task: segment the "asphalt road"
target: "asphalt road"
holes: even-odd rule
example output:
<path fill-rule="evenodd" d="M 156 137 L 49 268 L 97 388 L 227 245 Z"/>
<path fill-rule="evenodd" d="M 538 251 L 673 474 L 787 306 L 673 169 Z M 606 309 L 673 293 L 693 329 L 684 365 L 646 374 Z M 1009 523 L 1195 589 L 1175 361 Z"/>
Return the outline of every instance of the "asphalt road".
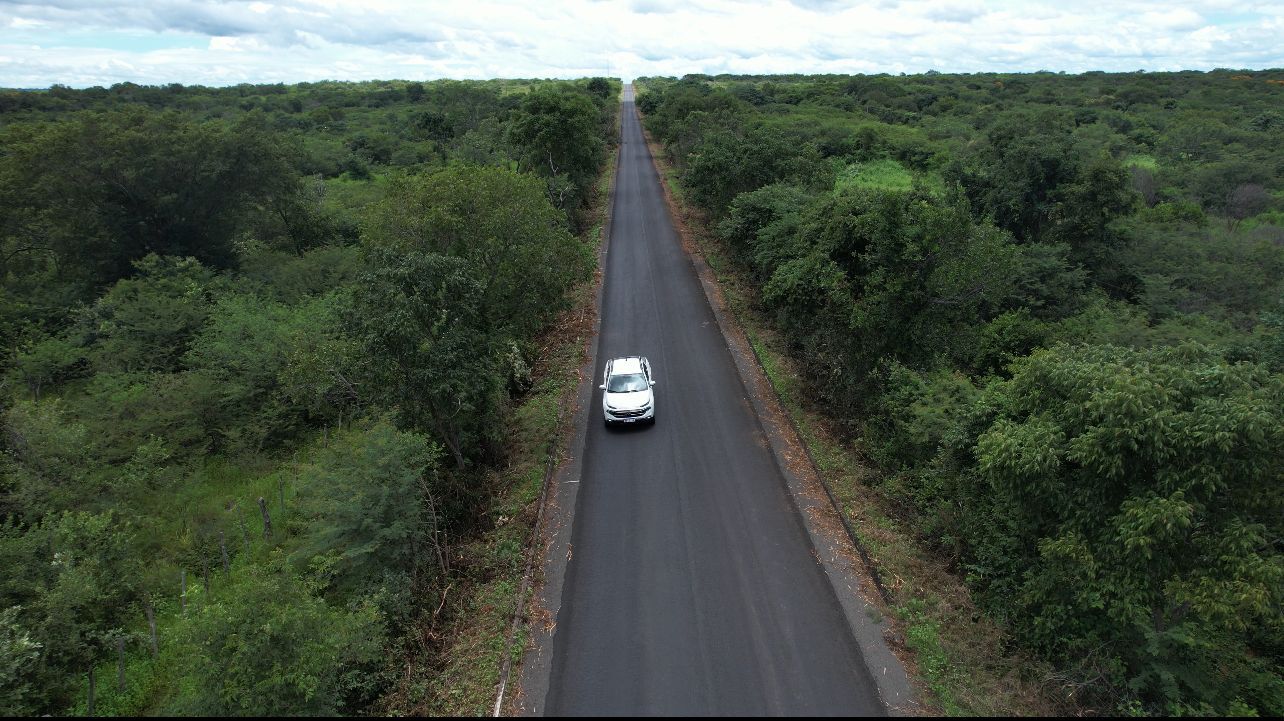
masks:
<path fill-rule="evenodd" d="M 606 430 L 602 425 L 600 389 L 593 395 L 561 607 L 556 621 L 546 712 L 551 715 L 627 714 L 878 715 L 885 714 L 858 648 L 780 474 L 695 273 L 676 237 L 628 89 L 622 110 L 623 126 L 612 230 L 606 264 L 596 386 L 606 359 L 627 355 L 647 355 L 655 372 L 657 420 L 655 426 Z"/>

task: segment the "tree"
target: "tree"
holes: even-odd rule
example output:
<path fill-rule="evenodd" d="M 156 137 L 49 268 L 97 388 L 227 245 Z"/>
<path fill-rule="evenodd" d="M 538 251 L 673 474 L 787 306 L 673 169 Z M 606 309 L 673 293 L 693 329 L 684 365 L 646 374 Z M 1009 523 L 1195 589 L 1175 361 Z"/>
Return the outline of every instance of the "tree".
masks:
<path fill-rule="evenodd" d="M 434 488 L 440 449 L 418 434 L 398 431 L 388 422 L 378 422 L 367 428 L 343 434 L 301 470 L 301 513 L 308 519 L 307 530 L 292 558 L 298 565 L 319 564 L 334 587 L 346 593 L 369 592 L 383 583 L 410 584 L 413 590 L 421 591 L 425 582 L 446 571 L 446 559 L 437 531 L 440 520 L 440 488 Z"/>
<path fill-rule="evenodd" d="M 71 704 L 80 679 L 111 648 L 111 640 L 132 615 L 138 592 L 136 563 L 130 553 L 132 529 L 111 511 L 100 514 L 69 512 L 51 515 L 38 524 L 24 530 L 8 525 L 0 526 L 0 558 L 5 559 L 5 568 L 23 570 L 22 574 L 7 574 L 0 586 L 0 598 L 7 607 L 22 607 L 4 617 L 24 629 L 10 638 L 23 639 L 26 650 L 10 649 L 6 653 L 18 654 L 20 684 L 27 683 L 39 693 L 24 702 L 38 713 L 63 713 Z M 35 665 L 22 661 L 33 649 L 32 644 L 40 644 Z"/>
<path fill-rule="evenodd" d="M 917 370 L 931 367 L 938 358 L 966 358 L 973 354 L 980 324 L 1013 290 L 1012 270 L 1019 252 L 1008 237 L 992 225 L 974 223 L 962 199 L 944 203 L 924 191 L 905 192 L 852 188 L 812 207 L 798 232 L 812 246 L 802 255 L 780 265 L 762 291 L 765 303 L 783 313 L 786 328 L 802 334 L 809 358 L 828 397 L 842 404 L 857 403 L 873 379 L 868 376 L 882 361 L 895 360 Z"/>
<path fill-rule="evenodd" d="M 370 685 L 378 687 L 371 674 L 379 660 L 383 632 L 375 608 L 367 602 L 346 610 L 329 605 L 302 581 L 289 575 L 284 568 L 255 566 L 243 568 L 234 593 L 225 594 L 193 610 L 191 620 L 183 626 L 182 692 L 167 710 L 178 715 L 237 716 L 336 715 L 350 710 L 349 702 L 369 702 Z"/>
<path fill-rule="evenodd" d="M 1154 207 L 1158 201 L 1158 186 L 1153 173 L 1150 169 L 1135 164 L 1129 168 L 1131 186 L 1139 195 L 1147 207 Z"/>
<path fill-rule="evenodd" d="M 362 235 L 370 245 L 395 250 L 446 255 L 466 260 L 465 267 L 481 293 L 477 310 L 490 330 L 515 340 L 530 337 L 567 304 L 565 294 L 571 284 L 585 278 L 591 265 L 591 250 L 565 230 L 561 214 L 548 201 L 538 180 L 499 168 L 456 167 L 399 182 L 369 211 Z"/>
<path fill-rule="evenodd" d="M 612 82 L 606 78 L 600 77 L 594 77 L 589 80 L 586 87 L 590 94 L 591 94 L 603 102 L 611 100 L 612 90 Z"/>
<path fill-rule="evenodd" d="M 815 198 L 809 192 L 795 186 L 780 184 L 772 184 L 756 190 L 737 195 L 729 207 L 727 216 L 718 226 L 719 232 L 764 281 L 768 279 L 778 266 L 798 250 L 794 247 L 804 241 L 798 234 L 804 211 Z"/>
<path fill-rule="evenodd" d="M 83 349 L 76 343 L 64 337 L 47 337 L 30 345 L 17 354 L 13 364 L 15 373 L 27 387 L 34 401 L 39 400 L 42 388 L 51 386 L 64 379 L 85 359 Z"/>
<path fill-rule="evenodd" d="M 1240 219 L 1235 217 L 1236 213 L 1245 213 L 1256 208 L 1256 192 L 1249 190 L 1237 196 L 1236 191 L 1245 186 L 1264 185 L 1270 176 L 1269 170 L 1251 162 L 1236 159 L 1202 164 L 1191 173 L 1189 184 L 1192 197 L 1208 212 L 1226 216 L 1233 222 Z"/>
<path fill-rule="evenodd" d="M 814 146 L 798 147 L 779 133 L 763 127 L 754 127 L 741 131 L 731 128 L 714 126 L 701 133 L 686 161 L 682 177 L 684 187 L 688 188 L 694 201 L 721 217 L 736 196 L 788 178 L 800 186 L 813 182 L 821 167 L 819 155 Z"/>
<path fill-rule="evenodd" d="M 1067 244 L 1071 260 L 1087 269 L 1091 277 L 1108 288 L 1115 289 L 1118 296 L 1129 281 L 1118 272 L 1118 250 L 1126 243 L 1126 237 L 1113 222 L 1131 213 L 1137 205 L 1137 199 L 1128 186 L 1128 173 L 1119 162 L 1105 154 L 1100 154 L 1091 160 L 1082 162 L 1076 170 L 1073 178 L 1062 184 L 1055 193 L 1056 203 L 1049 217 L 1051 224 L 1047 234 L 1051 242 Z"/>
<path fill-rule="evenodd" d="M 1283 471 L 1284 381 L 1256 365 L 1228 363 L 1207 347 L 1185 346 L 1136 351 L 1112 346 L 1059 347 L 1038 351 L 1015 366 L 1012 379 L 995 386 L 985 404 L 990 420 L 973 448 L 979 483 L 967 503 L 977 522 L 999 512 L 1010 517 L 1002 524 L 980 522 L 970 528 L 973 549 L 993 549 L 975 562 L 985 573 L 987 596 L 1014 625 L 1014 630 L 1057 659 L 1072 661 L 1103 649 L 1121 660 L 1120 679 L 1153 703 L 1177 704 L 1207 700 L 1224 713 L 1237 698 L 1267 714 L 1280 713 L 1284 684 L 1278 677 L 1258 688 L 1261 668 L 1245 646 L 1260 627 L 1279 638 L 1284 565 L 1276 540 L 1284 529 L 1284 491 L 1277 481 Z"/>
<path fill-rule="evenodd" d="M 432 431 L 450 451 L 457 469 L 464 469 L 469 458 L 484 449 L 494 430 L 493 417 L 502 383 L 496 360 L 496 338 L 484 320 L 483 290 L 474 278 L 475 271 L 467 260 L 416 250 L 371 248 L 368 257 L 369 269 L 359 281 L 350 323 L 355 337 L 362 343 L 369 361 L 367 382 L 377 398 L 391 405 L 411 427 Z"/>
<path fill-rule="evenodd" d="M 1247 183 L 1236 186 L 1234 190 L 1230 191 L 1226 204 L 1226 212 L 1228 216 L 1228 224 L 1232 229 L 1241 221 L 1259 213 L 1269 205 L 1271 197 L 1262 185 L 1254 183 Z"/>
<path fill-rule="evenodd" d="M 601 136 L 598 110 L 588 95 L 558 86 L 536 88 L 523 100 L 520 111 L 510 123 L 508 135 L 520 153 L 520 166 L 552 181 L 565 177 L 569 182 L 566 192 L 554 192 L 551 199 L 557 207 L 569 211 L 577 210 L 587 199 L 597 172 L 605 160 L 605 141 Z"/>
<path fill-rule="evenodd" d="M 315 418 L 340 420 L 369 401 L 372 392 L 359 386 L 362 364 L 360 342 L 349 334 L 344 318 L 350 306 L 351 296 L 346 292 L 339 291 L 309 302 L 295 310 L 296 321 L 287 340 L 285 364 L 278 377 L 280 396 L 286 406 L 302 410 Z"/>
<path fill-rule="evenodd" d="M 1075 177 L 1076 163 L 1072 150 L 1072 120 L 1064 113 L 1050 110 L 1036 112 L 1012 111 L 1002 114 L 986 129 L 983 140 L 963 160 L 947 168 L 947 179 L 961 183 L 979 216 L 990 216 L 998 226 L 1011 232 L 1021 242 L 1032 242 L 1040 239 L 1056 204 L 1058 188 Z"/>
<path fill-rule="evenodd" d="M 150 255 L 134 263 L 140 277 L 121 279 L 97 300 L 83 321 L 87 338 L 91 340 L 87 355 L 98 371 L 177 370 L 191 340 L 209 317 L 212 301 L 219 284 L 214 272 L 192 258 L 162 257 Z"/>
<path fill-rule="evenodd" d="M 234 264 L 233 239 L 256 211 L 255 203 L 269 196 L 274 188 L 294 187 L 288 180 L 294 173 L 282 148 L 288 147 L 274 140 L 254 115 L 231 126 L 220 122 L 193 123 L 175 112 L 157 113 L 134 108 L 126 111 L 86 114 L 67 121 L 15 134 L 0 165 L 0 183 L 9 195 L 4 226 L 53 251 L 65 275 L 100 286 L 129 275 L 132 262 L 149 254 L 189 256 L 217 269 Z"/>
<path fill-rule="evenodd" d="M 31 638 L 29 634 L 17 621 L 21 607 L 16 606 L 0 610 L 0 714 L 7 717 L 34 716 L 38 706 L 38 693 L 32 680 L 42 645 Z"/>
<path fill-rule="evenodd" d="M 39 402 L 17 402 L 7 409 L 3 418 L 3 429 L 13 464 L 9 473 L 6 503 L 15 514 L 14 518 L 22 518 L 32 523 L 48 513 L 81 508 L 84 501 L 94 496 L 96 489 L 85 480 L 96 460 L 89 451 L 90 436 L 87 428 L 68 413 L 66 403 L 58 399 Z"/>

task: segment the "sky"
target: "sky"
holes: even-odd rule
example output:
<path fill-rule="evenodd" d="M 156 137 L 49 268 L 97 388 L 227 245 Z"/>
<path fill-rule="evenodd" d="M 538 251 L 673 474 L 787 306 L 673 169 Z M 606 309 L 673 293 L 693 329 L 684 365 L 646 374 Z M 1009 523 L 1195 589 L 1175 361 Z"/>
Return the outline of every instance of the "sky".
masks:
<path fill-rule="evenodd" d="M 1284 0 L 1211 0 L 1204 2 L 1129 0 L 536 0 L 525 2 L 454 0 L 0 0 L 0 87 L 109 86 L 115 83 L 213 85 L 329 80 L 536 78 L 678 76 L 688 73 L 919 73 L 924 72 L 1145 71 L 1284 68 Z"/>

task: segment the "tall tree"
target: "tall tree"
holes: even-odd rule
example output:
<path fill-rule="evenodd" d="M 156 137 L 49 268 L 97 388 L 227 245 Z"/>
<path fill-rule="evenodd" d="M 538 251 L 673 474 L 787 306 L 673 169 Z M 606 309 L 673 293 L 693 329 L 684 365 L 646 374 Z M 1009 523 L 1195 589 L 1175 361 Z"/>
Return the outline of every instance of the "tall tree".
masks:
<path fill-rule="evenodd" d="M 590 249 L 566 231 L 563 215 L 547 201 L 538 179 L 499 168 L 453 167 L 428 176 L 409 178 L 392 186 L 385 199 L 372 207 L 362 233 L 369 244 L 403 251 L 448 255 L 468 261 L 466 266 L 481 295 L 478 310 L 492 331 L 517 339 L 531 336 L 565 305 L 565 292 L 570 284 L 586 277 L 591 261 Z"/>
<path fill-rule="evenodd" d="M 587 199 L 597 172 L 605 160 L 605 140 L 601 137 L 600 113 L 589 95 L 573 89 L 558 86 L 536 88 L 524 100 L 509 129 L 509 135 L 521 154 L 521 168 L 538 174 L 550 180 L 551 197 L 556 206 L 570 212 L 578 209 Z M 562 178 L 569 182 L 564 185 L 556 182 Z"/>
<path fill-rule="evenodd" d="M 497 368 L 496 339 L 482 312 L 483 290 L 476 281 L 468 260 L 423 251 L 374 248 L 369 253 L 369 269 L 360 279 L 352 317 L 353 333 L 364 345 L 369 359 L 368 382 L 373 394 L 396 408 L 407 424 L 433 432 L 450 452 L 457 469 L 462 469 L 491 438 L 502 379 Z"/>

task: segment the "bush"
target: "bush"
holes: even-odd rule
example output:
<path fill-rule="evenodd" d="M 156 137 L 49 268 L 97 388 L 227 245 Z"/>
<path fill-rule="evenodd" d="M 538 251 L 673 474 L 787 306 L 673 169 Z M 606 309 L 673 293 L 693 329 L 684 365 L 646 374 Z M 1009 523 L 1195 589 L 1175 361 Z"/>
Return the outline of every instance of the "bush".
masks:
<path fill-rule="evenodd" d="M 398 431 L 386 420 L 363 430 L 340 434 L 311 462 L 301 468 L 298 477 L 299 499 L 306 529 L 292 558 L 298 566 L 317 565 L 332 587 L 349 595 L 370 591 L 390 576 L 397 585 L 408 583 L 416 589 L 424 578 L 444 571 L 440 542 L 436 535 L 440 519 L 436 500 L 439 449 L 421 435 Z"/>
<path fill-rule="evenodd" d="M 332 715 L 348 712 L 370 700 L 371 671 L 378 669 L 383 638 L 380 620 L 372 604 L 362 603 L 351 609 L 336 608 L 314 594 L 308 586 L 279 567 L 242 566 L 234 591 L 192 610 L 180 642 L 187 653 L 180 667 L 185 677 L 177 683 L 184 692 L 172 701 L 165 712 L 180 715 L 235 716 Z"/>

